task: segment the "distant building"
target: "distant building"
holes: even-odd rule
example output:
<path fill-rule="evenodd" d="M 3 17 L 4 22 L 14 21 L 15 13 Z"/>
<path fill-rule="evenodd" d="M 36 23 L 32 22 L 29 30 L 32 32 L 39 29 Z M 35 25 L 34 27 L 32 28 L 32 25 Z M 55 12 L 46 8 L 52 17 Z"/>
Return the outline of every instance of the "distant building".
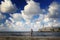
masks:
<path fill-rule="evenodd" d="M 42 28 L 41 32 L 42 31 L 51 31 L 51 27 L 46 27 Z"/>
<path fill-rule="evenodd" d="M 59 32 L 60 31 L 60 27 L 53 27 L 53 29 L 55 32 Z"/>
<path fill-rule="evenodd" d="M 38 32 L 42 32 L 40 31 L 46 32 L 44 31 L 49 32 L 56 32 L 60 31 L 60 27 L 45 27 L 41 29 L 38 29 Z"/>

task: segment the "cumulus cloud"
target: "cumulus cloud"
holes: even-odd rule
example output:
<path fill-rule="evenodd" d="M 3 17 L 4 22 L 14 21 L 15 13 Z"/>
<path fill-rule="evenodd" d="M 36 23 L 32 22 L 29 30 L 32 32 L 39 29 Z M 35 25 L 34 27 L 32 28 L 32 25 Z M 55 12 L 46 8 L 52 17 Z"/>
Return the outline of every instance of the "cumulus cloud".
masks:
<path fill-rule="evenodd" d="M 32 0 L 28 1 L 30 0 L 26 1 L 27 3 L 27 5 L 23 8 L 25 9 L 20 12 L 22 12 L 22 16 L 24 16 L 24 19 L 27 20 L 31 20 L 34 15 L 38 15 L 43 12 L 42 11 L 40 8 L 40 4 L 36 2 L 35 2 Z"/>
<path fill-rule="evenodd" d="M 49 12 L 49 17 L 52 18 L 60 18 L 60 11 L 59 7 L 60 9 L 60 4 L 56 2 L 52 2 L 54 3 L 50 3 L 52 4 L 50 5 L 48 10 Z"/>
<path fill-rule="evenodd" d="M 22 14 L 18 13 L 13 13 L 15 14 L 11 14 L 11 16 L 14 20 L 15 21 L 20 21 L 24 20 L 22 16 Z"/>
<path fill-rule="evenodd" d="M 16 11 L 17 10 L 17 6 L 16 8 L 15 4 L 12 4 L 11 0 L 3 0 L 5 1 L 1 1 L 0 10 L 2 13 L 12 13 Z"/>
<path fill-rule="evenodd" d="M 22 20 L 24 19 L 22 15 L 23 14 L 17 13 L 15 13 L 10 15 L 12 16 L 9 18 L 11 21 L 12 24 L 11 24 L 13 27 L 12 23 L 13 24 L 15 25 L 14 30 L 16 31 L 30 31 L 32 29 L 35 31 L 39 29 L 40 27 L 40 21 L 39 23 L 35 22 L 32 23 L 29 21 Z M 37 25 L 38 25 L 38 26 L 37 27 Z M 9 27 L 9 26 L 8 25 L 8 27 Z M 37 29 L 36 30 L 36 28 L 37 28 Z M 17 29 L 18 29 L 19 30 L 17 30 Z"/>
<path fill-rule="evenodd" d="M 59 7 L 60 9 L 60 4 L 56 2 L 52 2 L 49 6 L 48 11 L 49 11 L 45 17 L 44 18 L 45 26 L 50 27 L 55 26 L 53 27 L 58 27 L 60 23 L 59 21 L 60 19 L 60 11 Z M 56 24 L 57 24 L 57 25 L 56 26 Z"/>
<path fill-rule="evenodd" d="M 32 23 L 29 21 L 24 22 L 24 20 L 22 21 L 20 21 L 24 18 L 20 15 L 22 14 L 15 13 L 10 15 L 12 16 L 10 17 L 8 21 L 7 19 L 5 23 L 0 25 L 0 31 L 30 31 L 32 28 L 35 32 L 36 31 L 40 28 L 42 28 L 39 26 L 41 26 L 40 22 L 36 22 L 38 21 Z M 21 18 L 22 18 L 22 19 L 21 20 Z M 9 21 L 10 20 L 12 21 Z"/>
<path fill-rule="evenodd" d="M 59 27 L 60 25 L 59 19 L 60 15 L 59 17 L 60 13 L 59 15 L 60 10 L 59 12 L 60 5 L 60 4 L 59 4 L 55 2 L 51 3 L 51 5 L 50 5 L 48 10 L 49 12 L 45 14 L 42 13 L 46 12 L 45 8 L 44 10 L 40 8 L 39 4 L 40 6 L 40 4 L 36 2 L 35 2 L 32 0 L 27 0 L 26 3 L 27 1 L 27 5 L 23 8 L 25 9 L 20 12 L 22 13 L 16 13 L 10 14 L 11 18 L 10 16 L 8 21 L 7 19 L 5 23 L 0 25 L 1 26 L 0 29 L 1 30 L 5 31 L 3 30 L 8 31 L 30 31 L 32 28 L 35 32 L 36 31 L 41 28 L 46 27 Z M 0 19 L 1 19 L 5 17 L 1 17 Z M 1 13 L 0 15 L 2 16 Z M 38 17 L 37 18 L 37 16 L 38 16 Z M 35 17 L 35 18 L 34 19 L 34 17 Z M 10 21 L 9 22 L 9 20 L 10 20 Z M 32 20 L 32 21 L 31 22 L 31 20 Z M 4 28 L 4 26 L 5 26 L 5 27 Z"/>

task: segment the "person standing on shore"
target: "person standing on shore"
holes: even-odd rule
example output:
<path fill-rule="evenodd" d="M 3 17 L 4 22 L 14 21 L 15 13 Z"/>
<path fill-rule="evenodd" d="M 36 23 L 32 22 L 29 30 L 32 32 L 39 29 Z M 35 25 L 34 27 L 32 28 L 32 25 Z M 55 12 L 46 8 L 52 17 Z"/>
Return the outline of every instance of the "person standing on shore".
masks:
<path fill-rule="evenodd" d="M 31 37 L 33 33 L 33 29 L 31 29 Z"/>

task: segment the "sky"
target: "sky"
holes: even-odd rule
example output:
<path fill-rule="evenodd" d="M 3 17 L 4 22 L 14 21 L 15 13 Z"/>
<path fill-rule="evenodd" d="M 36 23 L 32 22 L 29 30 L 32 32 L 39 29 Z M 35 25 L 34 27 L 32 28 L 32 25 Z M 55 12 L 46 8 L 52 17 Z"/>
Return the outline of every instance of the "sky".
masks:
<path fill-rule="evenodd" d="M 60 0 L 0 0 L 0 31 L 31 31 L 32 28 L 33 30 L 34 31 L 38 31 L 38 29 L 42 29 L 44 27 L 60 27 L 60 8 L 59 10 L 60 6 Z"/>

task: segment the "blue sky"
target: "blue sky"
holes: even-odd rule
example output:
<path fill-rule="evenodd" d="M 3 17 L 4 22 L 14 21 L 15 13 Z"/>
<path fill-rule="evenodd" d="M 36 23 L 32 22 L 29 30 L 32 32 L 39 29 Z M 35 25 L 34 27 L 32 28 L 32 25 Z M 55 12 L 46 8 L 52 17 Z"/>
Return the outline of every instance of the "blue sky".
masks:
<path fill-rule="evenodd" d="M 0 31 L 30 31 L 30 29 L 34 29 L 32 30 L 37 31 L 39 29 L 43 28 L 43 23 L 44 25 L 44 27 L 52 27 L 52 23 L 54 27 L 58 27 L 57 26 L 59 27 L 60 23 L 60 8 L 59 10 L 60 6 L 60 0 L 0 0 L 0 10 L 1 8 L 0 13 L 0 27 L 1 25 Z"/>
<path fill-rule="evenodd" d="M 33 1 L 38 2 L 41 4 L 41 8 L 47 8 L 49 6 L 47 5 L 51 5 L 49 4 L 53 2 L 54 1 L 55 1 L 59 2 L 60 0 L 35 0 Z M 26 1 L 24 0 L 17 0 L 19 1 L 15 0 L 11 0 L 14 5 L 15 3 L 17 7 L 23 10 L 25 5 L 27 5 Z M 0 0 L 0 2 L 1 4 L 1 1 L 5 1 L 4 0 Z"/>

